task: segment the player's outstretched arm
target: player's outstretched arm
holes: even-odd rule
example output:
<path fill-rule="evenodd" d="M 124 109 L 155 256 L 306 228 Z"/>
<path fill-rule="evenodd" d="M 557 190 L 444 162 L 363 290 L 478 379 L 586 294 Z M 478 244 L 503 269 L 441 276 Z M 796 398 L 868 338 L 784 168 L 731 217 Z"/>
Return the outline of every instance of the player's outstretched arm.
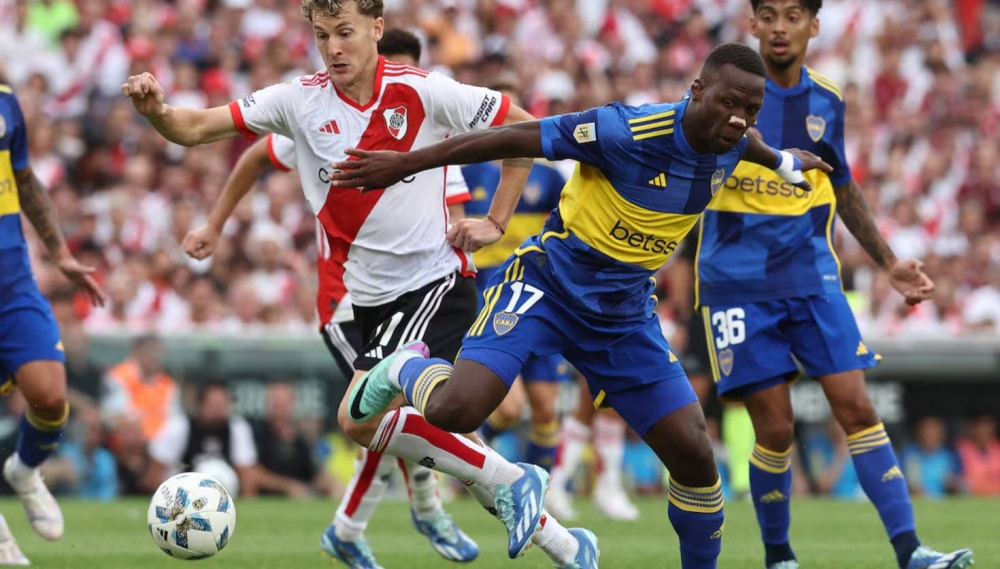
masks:
<path fill-rule="evenodd" d="M 236 136 L 239 132 L 234 123 L 230 110 L 225 106 L 202 110 L 175 107 L 165 104 L 165 92 L 152 74 L 147 72 L 140 75 L 130 76 L 127 81 L 121 88 L 122 93 L 131 99 L 134 106 L 163 137 L 175 143 L 189 147 L 208 143 Z"/>
<path fill-rule="evenodd" d="M 804 172 L 815 169 L 828 173 L 832 171 L 832 167 L 817 156 L 807 151 L 797 149 L 779 150 L 770 147 L 754 134 L 747 134 L 748 144 L 743 159 L 772 169 L 786 181 L 798 187 L 811 191 L 813 186 L 803 177 Z"/>
<path fill-rule="evenodd" d="M 935 284 L 923 270 L 924 263 L 916 259 L 898 259 L 876 225 L 874 218 L 860 187 L 851 179 L 848 183 L 834 187 L 838 214 L 847 228 L 877 265 L 889 273 L 892 286 L 905 297 L 908 304 L 914 305 L 930 298 Z"/>
<path fill-rule="evenodd" d="M 189 256 L 200 260 L 206 258 L 212 254 L 225 224 L 240 201 L 249 193 L 256 181 L 271 163 L 268 147 L 269 137 L 264 137 L 257 141 L 241 155 L 225 183 L 222 191 L 212 209 L 205 225 L 188 233 L 183 240 L 182 247 Z"/>
<path fill-rule="evenodd" d="M 386 151 L 366 151 L 358 149 L 350 149 L 346 151 L 350 159 L 332 164 L 335 171 L 330 177 L 333 186 L 348 188 L 375 189 L 387 187 L 419 172 L 448 165 L 464 165 L 501 159 L 542 157 L 540 121 L 532 120 L 459 135 L 420 149 L 405 153 Z"/>
<path fill-rule="evenodd" d="M 96 269 L 80 264 L 71 253 L 61 232 L 56 214 L 47 192 L 30 166 L 14 172 L 22 212 L 26 216 L 45 245 L 53 261 L 64 275 L 76 286 L 85 291 L 94 306 L 104 306 L 105 297 L 100 287 L 91 275 Z"/>

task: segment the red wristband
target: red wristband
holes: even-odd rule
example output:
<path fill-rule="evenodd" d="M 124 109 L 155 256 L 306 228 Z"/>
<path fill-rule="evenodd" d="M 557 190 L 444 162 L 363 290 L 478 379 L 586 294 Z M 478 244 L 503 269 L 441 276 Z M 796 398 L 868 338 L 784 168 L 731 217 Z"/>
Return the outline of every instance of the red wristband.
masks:
<path fill-rule="evenodd" d="M 502 236 L 505 235 L 505 228 L 489 215 L 488 215 L 486 219 L 494 225 L 500 232 Z"/>

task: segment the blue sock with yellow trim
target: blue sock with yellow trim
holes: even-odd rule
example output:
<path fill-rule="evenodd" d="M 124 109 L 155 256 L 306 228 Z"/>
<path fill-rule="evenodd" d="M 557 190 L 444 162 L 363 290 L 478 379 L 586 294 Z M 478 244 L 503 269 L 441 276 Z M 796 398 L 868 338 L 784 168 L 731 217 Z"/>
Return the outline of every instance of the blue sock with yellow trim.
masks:
<path fill-rule="evenodd" d="M 711 487 L 694 488 L 678 484 L 671 477 L 668 494 L 669 501 L 668 516 L 679 538 L 682 569 L 714 569 L 717 565 L 717 559 L 721 551 L 724 520 L 721 480 Z"/>
<path fill-rule="evenodd" d="M 537 465 L 550 472 L 554 464 L 559 442 L 559 423 L 557 419 L 547 423 L 531 423 L 526 454 L 526 462 Z"/>
<path fill-rule="evenodd" d="M 453 370 L 453 366 L 443 359 L 439 358 L 430 358 L 414 357 L 405 362 L 398 375 L 400 387 L 407 401 L 423 415 L 432 391 L 441 383 L 449 378 Z"/>
<path fill-rule="evenodd" d="M 770 450 L 755 443 L 749 462 L 750 490 L 765 549 L 765 565 L 770 566 L 777 563 L 796 559 L 789 543 L 789 531 L 791 523 L 790 506 L 792 479 L 790 468 L 790 458 L 791 448 L 781 452 Z"/>
<path fill-rule="evenodd" d="M 914 513 L 906 482 L 898 464 L 897 458 L 883 424 L 879 424 L 847 436 L 847 443 L 860 484 L 871 502 L 877 509 L 895 550 L 899 566 L 905 568 L 920 542 L 916 535 Z"/>
<path fill-rule="evenodd" d="M 485 444 L 490 445 L 495 438 L 507 430 L 507 428 L 500 426 L 495 422 L 494 416 L 492 413 L 479 429 L 479 433 Z"/>
<path fill-rule="evenodd" d="M 69 414 L 69 406 L 67 402 L 62 418 L 55 420 L 48 420 L 37 417 L 29 408 L 22 417 L 20 423 L 20 431 L 17 443 L 16 451 L 21 461 L 24 465 L 32 468 L 36 467 L 46 460 L 58 446 L 62 436 L 63 429 Z"/>

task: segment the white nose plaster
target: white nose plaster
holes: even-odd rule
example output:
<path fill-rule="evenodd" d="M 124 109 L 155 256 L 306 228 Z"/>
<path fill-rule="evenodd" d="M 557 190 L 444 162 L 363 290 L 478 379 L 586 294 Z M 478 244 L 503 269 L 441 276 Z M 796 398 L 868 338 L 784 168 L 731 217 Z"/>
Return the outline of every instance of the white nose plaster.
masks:
<path fill-rule="evenodd" d="M 746 120 L 736 116 L 731 116 L 729 121 L 731 125 L 742 127 L 746 127 L 747 125 Z"/>

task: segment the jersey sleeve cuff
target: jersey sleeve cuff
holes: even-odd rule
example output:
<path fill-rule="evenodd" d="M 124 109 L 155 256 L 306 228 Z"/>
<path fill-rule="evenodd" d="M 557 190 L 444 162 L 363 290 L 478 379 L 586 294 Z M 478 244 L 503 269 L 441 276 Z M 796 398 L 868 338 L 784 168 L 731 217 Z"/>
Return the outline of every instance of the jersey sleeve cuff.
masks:
<path fill-rule="evenodd" d="M 228 105 L 235 127 L 243 136 L 252 141 L 258 137 L 257 133 L 250 130 L 246 124 L 238 101 L 232 101 Z"/>
<path fill-rule="evenodd" d="M 511 102 L 507 95 L 501 95 L 501 104 L 499 109 L 490 126 L 491 127 L 502 125 L 506 119 L 509 112 Z"/>
<path fill-rule="evenodd" d="M 273 133 L 268 135 L 267 142 L 267 148 L 268 156 L 272 165 L 277 169 L 281 171 L 287 172 L 291 170 L 291 168 L 284 164 L 278 157 L 274 150 L 274 142 L 275 136 Z"/>
<path fill-rule="evenodd" d="M 470 193 L 466 191 L 458 194 L 447 196 L 446 201 L 446 205 L 450 206 L 469 202 L 472 198 Z"/>
<path fill-rule="evenodd" d="M 559 138 L 558 128 L 553 124 L 554 118 L 544 118 L 539 121 L 540 127 L 541 144 L 543 155 L 546 159 L 555 161 L 556 159 L 552 145 L 553 138 Z"/>
<path fill-rule="evenodd" d="M 848 183 L 852 180 L 852 174 L 848 171 L 843 174 L 839 175 L 840 173 L 835 170 L 829 177 L 831 183 L 835 188 L 844 185 Z"/>

